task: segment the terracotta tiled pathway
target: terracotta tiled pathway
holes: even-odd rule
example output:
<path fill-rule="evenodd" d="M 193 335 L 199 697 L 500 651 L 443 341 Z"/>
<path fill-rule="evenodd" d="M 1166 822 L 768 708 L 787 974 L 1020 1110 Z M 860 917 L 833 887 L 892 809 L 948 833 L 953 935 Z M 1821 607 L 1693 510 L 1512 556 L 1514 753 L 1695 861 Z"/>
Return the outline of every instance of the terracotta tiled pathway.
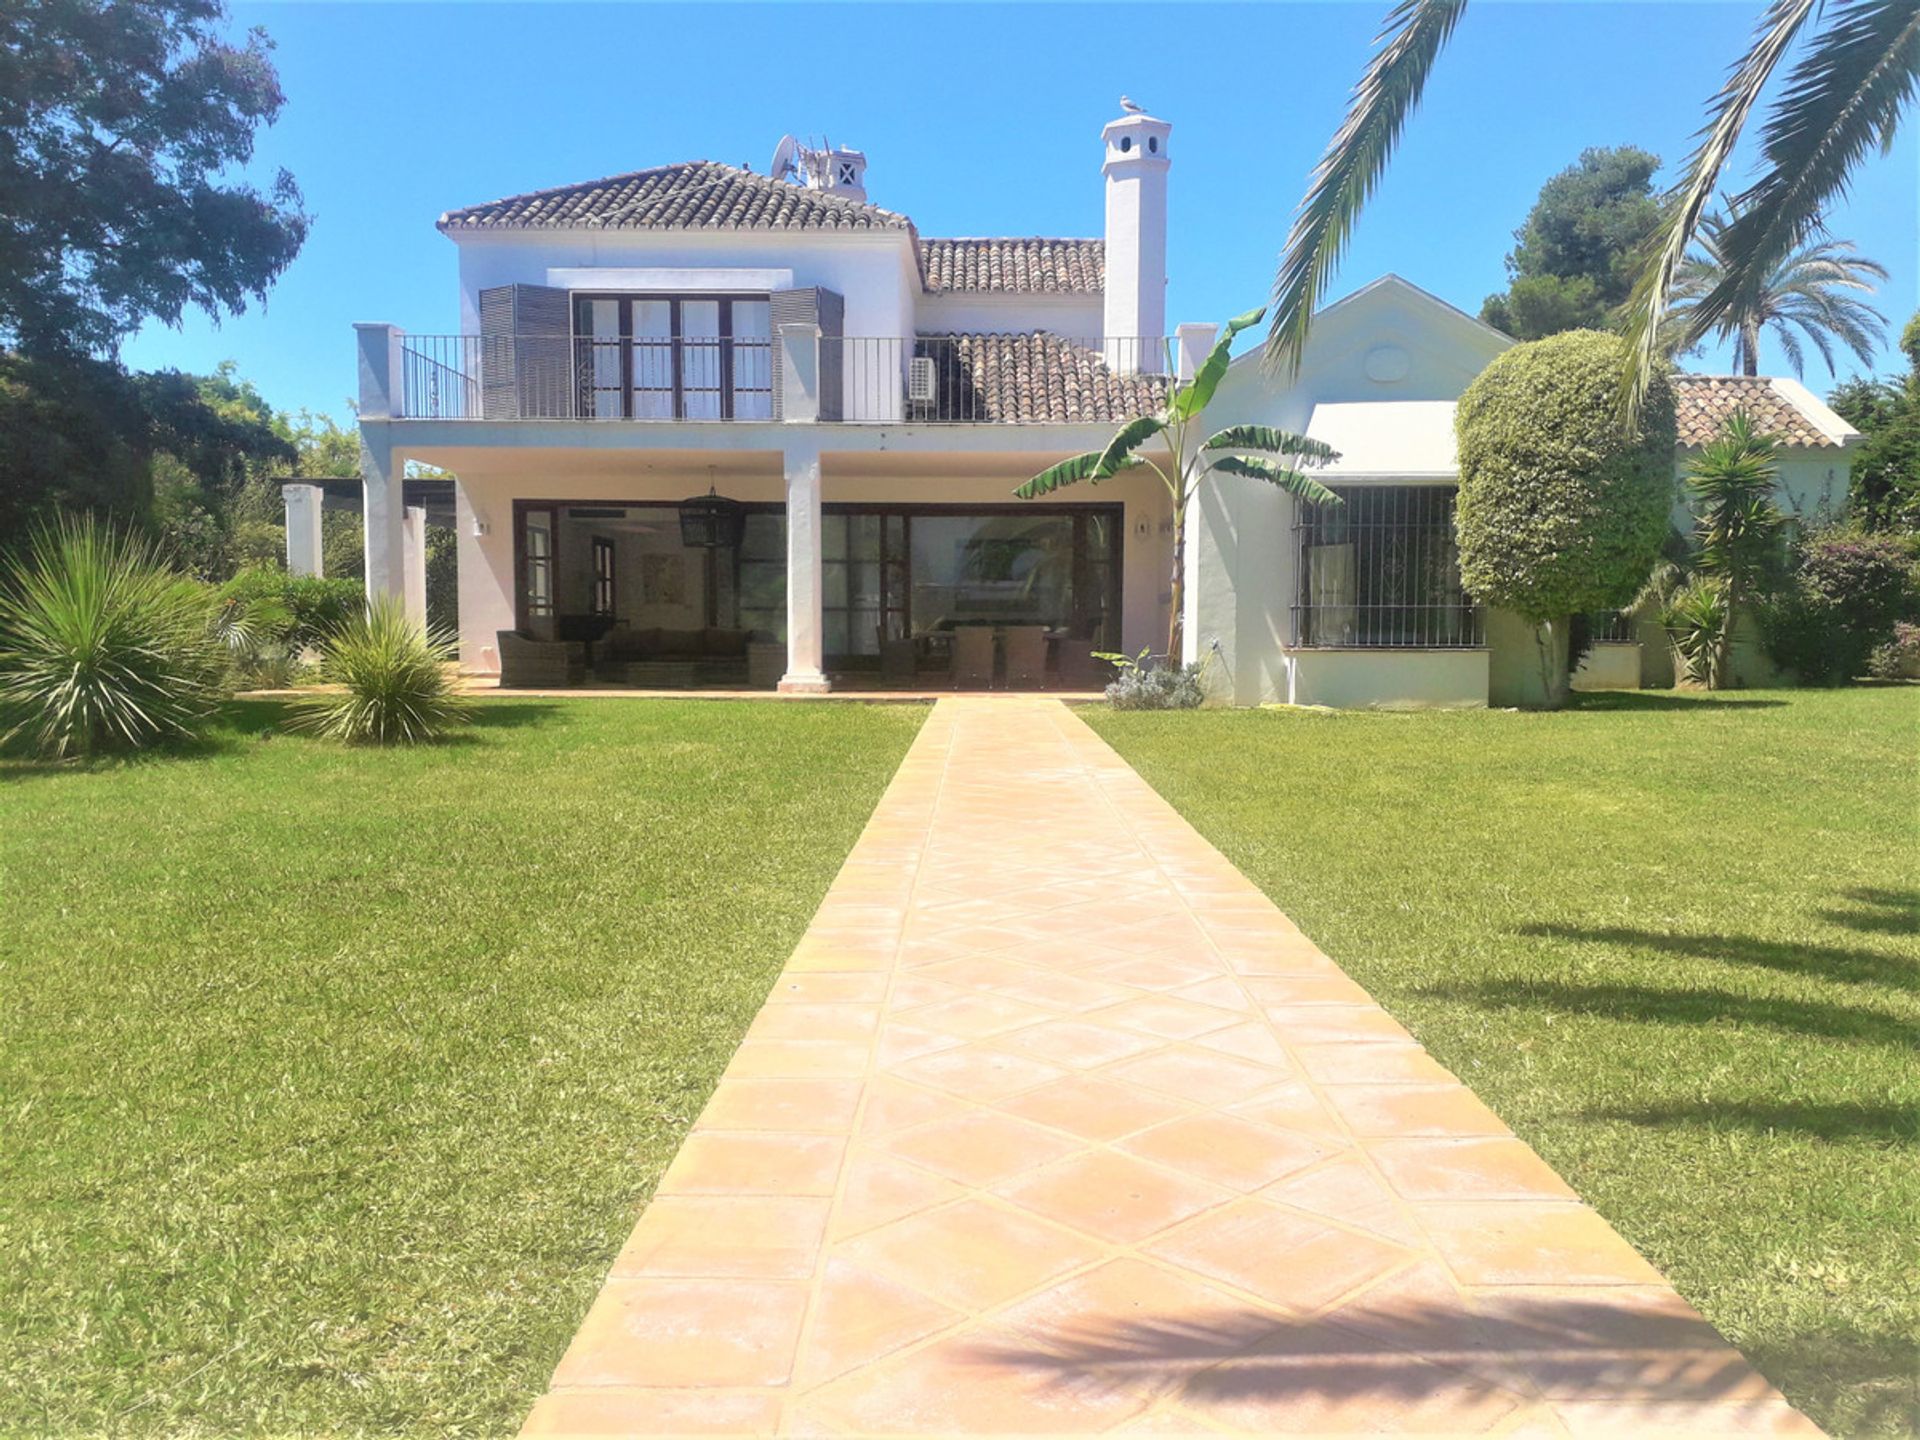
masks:
<path fill-rule="evenodd" d="M 1636 1253 L 1062 704 L 1039 698 L 941 700 L 633 1234 L 526 1429 L 534 1434 L 1044 1434 L 1092 1432 L 1816 1433 Z"/>

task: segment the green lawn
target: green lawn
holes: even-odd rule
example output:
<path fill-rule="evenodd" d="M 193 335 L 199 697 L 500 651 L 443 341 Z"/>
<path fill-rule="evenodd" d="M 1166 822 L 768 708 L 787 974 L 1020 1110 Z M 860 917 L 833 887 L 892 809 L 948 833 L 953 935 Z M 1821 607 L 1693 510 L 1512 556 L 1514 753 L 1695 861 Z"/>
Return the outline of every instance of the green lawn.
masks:
<path fill-rule="evenodd" d="M 1920 1423 L 1915 1391 L 1920 1355 L 1920 886 L 1915 843 L 1920 804 L 1920 688 L 1704 696 L 1590 695 L 1566 713 L 1333 714 L 1275 711 L 1156 714 L 1084 712 L 1093 726 L 1673 1279 L 1796 1403 L 1837 1432 L 1904 1432 Z"/>
<path fill-rule="evenodd" d="M 414 752 L 353 751 L 269 732 L 279 712 L 249 704 L 206 752 L 92 769 L 0 768 L 0 1432 L 510 1434 L 546 1381 L 633 1220 L 925 716 L 920 708 L 682 702 L 489 702 L 461 741 Z"/>

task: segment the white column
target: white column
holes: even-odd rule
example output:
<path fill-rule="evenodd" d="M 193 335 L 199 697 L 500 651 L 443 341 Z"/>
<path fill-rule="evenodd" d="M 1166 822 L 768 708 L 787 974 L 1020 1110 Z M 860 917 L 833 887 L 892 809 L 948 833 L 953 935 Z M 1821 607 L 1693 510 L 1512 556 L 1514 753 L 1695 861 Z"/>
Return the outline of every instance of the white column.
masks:
<path fill-rule="evenodd" d="M 779 326 L 777 340 L 781 354 L 781 380 L 780 413 L 785 423 L 811 423 L 818 420 L 820 412 L 820 328 L 814 323 L 787 323 Z"/>
<path fill-rule="evenodd" d="M 1192 379 L 1217 342 L 1220 325 L 1207 323 L 1183 323 L 1176 328 L 1176 376 L 1178 381 L 1185 382 Z"/>
<path fill-rule="evenodd" d="M 787 595 L 788 669 L 777 687 L 783 693 L 824 693 L 831 687 L 823 670 L 822 480 L 820 455 L 815 448 L 789 448 L 785 454 L 787 549 Z"/>
<path fill-rule="evenodd" d="M 399 418 L 405 414 L 404 391 L 403 330 L 385 323 L 359 323 L 355 325 L 359 394 L 358 415 L 363 419 Z"/>
<path fill-rule="evenodd" d="M 402 482 L 404 462 L 394 454 L 385 422 L 363 422 L 360 427 L 360 459 L 364 495 L 363 508 L 366 590 L 370 599 L 386 594 L 404 600 L 405 551 Z"/>
<path fill-rule="evenodd" d="M 403 573 L 403 602 L 408 619 L 423 628 L 426 624 L 426 511 L 423 507 L 409 506 L 404 509 L 402 525 Z"/>
<path fill-rule="evenodd" d="M 296 576 L 319 576 L 323 574 L 323 541 L 322 518 L 324 493 L 321 487 L 307 484 L 286 484 L 281 487 L 285 511 L 287 566 L 289 573 Z"/>

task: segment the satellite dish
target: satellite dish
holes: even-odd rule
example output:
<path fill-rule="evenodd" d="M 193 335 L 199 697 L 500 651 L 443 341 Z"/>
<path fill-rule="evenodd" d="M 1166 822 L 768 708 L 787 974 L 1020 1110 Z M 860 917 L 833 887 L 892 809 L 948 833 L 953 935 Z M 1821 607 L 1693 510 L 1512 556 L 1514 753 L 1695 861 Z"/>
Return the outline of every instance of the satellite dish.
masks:
<path fill-rule="evenodd" d="M 794 159 L 799 144 L 791 134 L 782 136 L 776 147 L 769 169 L 769 175 L 776 180 L 782 180 L 795 173 L 796 168 Z"/>

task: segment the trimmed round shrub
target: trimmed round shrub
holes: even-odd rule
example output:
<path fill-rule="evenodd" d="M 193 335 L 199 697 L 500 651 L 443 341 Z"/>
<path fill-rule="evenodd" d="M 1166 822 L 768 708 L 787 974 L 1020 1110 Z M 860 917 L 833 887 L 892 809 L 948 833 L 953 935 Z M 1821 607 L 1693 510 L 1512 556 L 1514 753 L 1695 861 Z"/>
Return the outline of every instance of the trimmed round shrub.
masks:
<path fill-rule="evenodd" d="M 0 592 L 0 743 L 22 743 L 46 758 L 65 760 L 199 736 L 222 699 L 227 657 L 215 629 L 212 596 L 204 586 L 167 566 L 154 542 L 131 532 L 117 532 L 89 517 L 66 517 L 37 532 L 27 552 L 13 564 Z"/>
<path fill-rule="evenodd" d="M 407 744 L 439 739 L 468 718 L 468 704 L 457 691 L 452 669 L 457 644 L 449 633 L 425 630 L 406 616 L 400 600 L 384 595 L 373 600 L 322 645 L 320 679 L 339 688 L 304 701 L 293 722 L 294 728 L 350 743 Z"/>
<path fill-rule="evenodd" d="M 1467 389 L 1455 411 L 1460 477 L 1456 525 L 1462 583 L 1479 601 L 1508 609 L 1536 625 L 1576 614 L 1620 608 L 1636 594 L 1659 558 L 1675 496 L 1674 463 L 1676 432 L 1673 389 L 1663 373 L 1652 378 L 1634 431 L 1622 426 L 1619 404 L 1627 347 L 1619 336 L 1583 329 L 1516 346 L 1496 358 Z"/>

